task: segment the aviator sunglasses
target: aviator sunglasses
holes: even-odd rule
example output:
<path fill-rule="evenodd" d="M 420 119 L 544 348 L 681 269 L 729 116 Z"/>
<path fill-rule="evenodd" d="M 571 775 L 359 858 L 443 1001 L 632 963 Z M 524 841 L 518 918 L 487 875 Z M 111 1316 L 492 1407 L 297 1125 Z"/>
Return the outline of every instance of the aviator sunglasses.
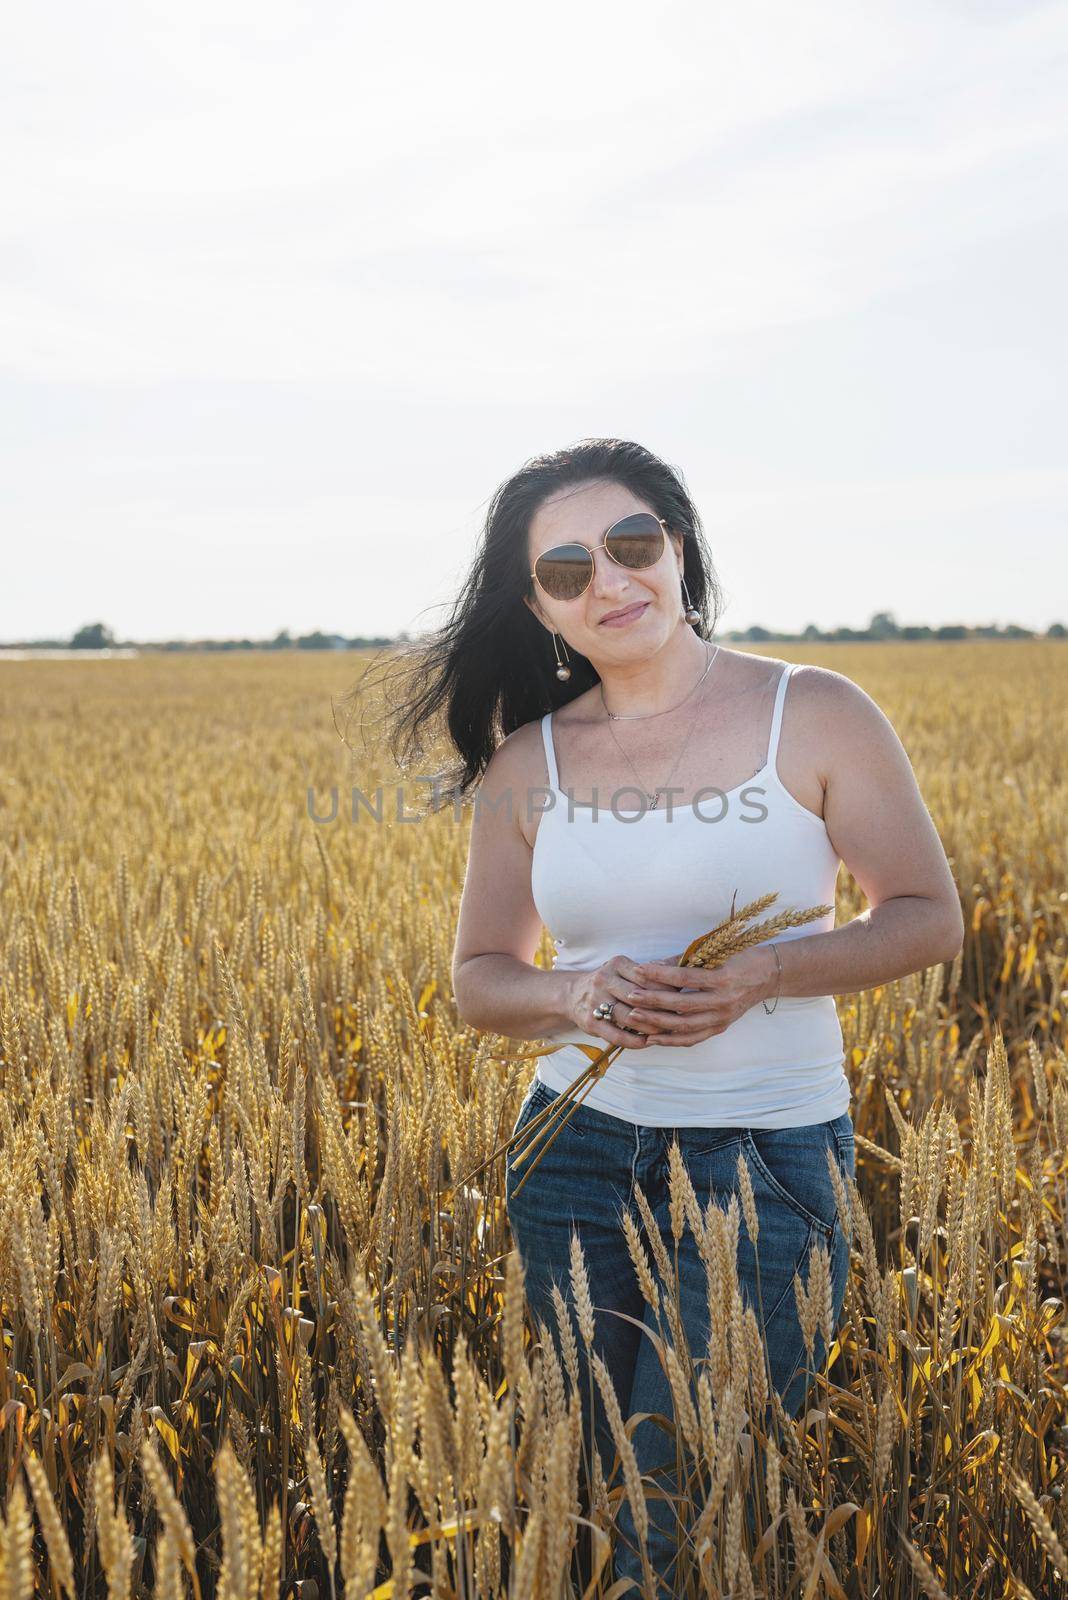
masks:
<path fill-rule="evenodd" d="M 607 531 L 601 544 L 591 548 L 579 543 L 567 543 L 552 547 L 538 556 L 531 574 L 553 600 L 574 600 L 586 590 L 594 576 L 594 550 L 604 548 L 611 559 L 631 571 L 654 567 L 663 555 L 666 543 L 666 524 L 652 513 L 642 512 L 629 515 L 614 523 Z"/>

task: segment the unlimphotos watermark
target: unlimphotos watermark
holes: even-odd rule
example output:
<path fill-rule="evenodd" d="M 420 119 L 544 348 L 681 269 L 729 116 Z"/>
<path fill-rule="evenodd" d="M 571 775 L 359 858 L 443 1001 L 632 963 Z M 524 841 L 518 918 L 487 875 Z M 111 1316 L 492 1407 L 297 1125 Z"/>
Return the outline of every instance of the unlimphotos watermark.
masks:
<path fill-rule="evenodd" d="M 453 821 L 462 822 L 466 813 L 486 808 L 490 814 L 513 818 L 521 806 L 527 822 L 562 805 L 570 822 L 580 815 L 596 822 L 607 813 L 620 822 L 634 822 L 652 811 L 668 822 L 687 812 L 703 823 L 719 823 L 732 813 L 747 824 L 760 823 L 770 814 L 760 798 L 768 791 L 756 782 L 727 791 L 709 784 L 682 801 L 683 788 L 670 786 L 658 792 L 654 808 L 649 795 L 633 785 L 612 790 L 605 803 L 594 786 L 592 805 L 575 799 L 572 791 L 559 791 L 547 786 L 533 786 L 517 791 L 505 786 L 492 800 L 479 788 L 468 801 L 445 789 L 441 777 L 415 777 L 411 782 L 430 786 L 429 805 L 423 810 L 409 811 L 404 783 L 378 786 L 369 793 L 354 785 L 350 791 L 348 819 L 353 822 L 383 825 L 422 823 L 432 816 L 450 816 Z M 336 785 L 330 788 L 330 809 L 324 813 L 318 809 L 315 788 L 307 787 L 307 813 L 314 823 L 329 824 L 340 819 L 340 792 Z"/>

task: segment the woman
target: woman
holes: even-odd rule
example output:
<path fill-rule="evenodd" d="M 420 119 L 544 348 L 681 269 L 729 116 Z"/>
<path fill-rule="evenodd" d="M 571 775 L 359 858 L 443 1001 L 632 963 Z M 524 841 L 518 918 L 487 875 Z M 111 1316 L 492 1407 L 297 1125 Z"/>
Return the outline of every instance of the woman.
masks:
<path fill-rule="evenodd" d="M 761 1310 L 772 1381 L 792 1413 L 803 1400 L 804 1351 L 792 1283 L 816 1240 L 828 1248 L 837 1321 L 849 1263 L 826 1153 L 852 1178 L 853 1134 L 835 998 L 953 958 L 964 937 L 959 900 L 944 852 L 894 728 L 868 695 L 841 673 L 712 645 L 719 598 L 697 512 L 677 472 L 636 443 L 594 439 L 526 463 L 492 498 L 482 551 L 412 726 L 443 703 L 462 762 L 457 788 L 478 784 L 453 961 L 455 1004 L 468 1024 L 512 1038 L 568 1041 L 540 1059 L 516 1127 L 522 1127 L 589 1063 L 577 1044 L 626 1046 L 520 1190 L 510 1171 L 507 1206 L 533 1312 L 553 1329 L 552 1282 L 567 1290 L 572 1229 L 583 1243 L 595 1310 L 596 1337 L 626 1414 L 672 1412 L 671 1396 L 652 1343 L 640 1330 L 645 1309 L 619 1220 L 639 1183 L 673 1251 L 667 1205 L 667 1147 L 676 1139 L 702 1209 L 736 1192 L 739 1153 L 748 1160 L 759 1217 Z M 678 953 L 736 907 L 775 889 L 775 910 L 832 904 L 838 865 L 845 860 L 871 907 L 839 929 L 832 914 L 733 956 L 715 972 L 678 968 Z M 708 1328 L 704 1270 L 687 1229 L 680 1252 L 685 1330 L 695 1359 L 703 1355 Z M 649 1557 L 670 1590 L 675 1544 L 669 1505 L 650 1499 Z M 671 1445 L 653 1422 L 640 1423 L 633 1438 L 643 1473 L 668 1470 Z M 742 1227 L 738 1275 L 755 1308 L 754 1260 Z M 533 965 L 543 924 L 553 935 L 557 958 L 550 972 Z M 617 1553 L 618 1574 L 642 1576 L 629 1539 Z M 602 1414 L 596 1418 L 606 1469 L 614 1453 Z"/>

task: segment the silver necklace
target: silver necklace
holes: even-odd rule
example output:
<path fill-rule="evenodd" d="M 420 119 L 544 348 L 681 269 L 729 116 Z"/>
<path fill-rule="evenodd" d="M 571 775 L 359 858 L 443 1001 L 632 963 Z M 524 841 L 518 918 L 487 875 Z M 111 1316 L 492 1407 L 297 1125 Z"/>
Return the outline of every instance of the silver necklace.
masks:
<path fill-rule="evenodd" d="M 629 756 L 620 744 L 609 721 L 609 730 L 618 748 L 639 781 L 639 787 L 649 804 L 649 810 L 656 809 L 660 795 L 667 790 L 695 725 L 704 697 L 704 691 L 702 687 L 690 725 L 680 747 L 674 763 L 665 784 L 651 793 L 646 790 L 640 776 Z M 685 704 L 685 702 L 699 685 L 703 686 L 718 649 L 717 645 L 706 666 L 704 673 L 680 704 Z M 621 720 L 612 714 L 608 713 L 611 720 Z M 602 704 L 604 703 L 603 690 L 603 685 L 601 691 Z M 647 715 L 660 715 L 668 713 L 644 714 Z M 679 708 L 673 706 L 672 710 Z"/>
<path fill-rule="evenodd" d="M 603 681 L 599 686 L 603 706 L 609 719 L 614 720 L 643 720 L 652 717 L 668 714 L 682 706 L 698 686 L 704 681 L 720 648 L 717 644 L 708 660 L 702 676 L 698 679 L 684 698 L 677 705 L 658 713 L 653 713 L 630 715 L 613 713 L 608 710 L 603 693 Z"/>

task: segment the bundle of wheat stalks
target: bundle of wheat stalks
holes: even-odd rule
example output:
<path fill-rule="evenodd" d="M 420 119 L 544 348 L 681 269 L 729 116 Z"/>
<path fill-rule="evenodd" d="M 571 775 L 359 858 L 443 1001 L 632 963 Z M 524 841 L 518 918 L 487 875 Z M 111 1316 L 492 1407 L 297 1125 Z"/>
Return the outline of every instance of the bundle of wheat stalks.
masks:
<path fill-rule="evenodd" d="M 804 925 L 833 912 L 833 906 L 821 905 L 799 911 L 784 910 L 750 927 L 745 926 L 767 909 L 778 897 L 777 890 L 758 898 L 735 913 L 733 898 L 730 915 L 709 931 L 692 941 L 681 956 L 677 965 L 711 970 L 720 967 L 730 957 L 754 945 L 768 941 L 784 929 Z M 511 1167 L 516 1172 L 534 1156 L 533 1163 L 515 1188 L 517 1195 L 567 1121 L 626 1046 L 616 1045 L 600 1050 L 584 1045 L 577 1046 L 590 1056 L 590 1064 L 553 1102 L 494 1152 L 491 1161 L 501 1154 L 516 1150 Z M 537 1054 L 547 1054 L 564 1047 L 561 1043 Z"/>

